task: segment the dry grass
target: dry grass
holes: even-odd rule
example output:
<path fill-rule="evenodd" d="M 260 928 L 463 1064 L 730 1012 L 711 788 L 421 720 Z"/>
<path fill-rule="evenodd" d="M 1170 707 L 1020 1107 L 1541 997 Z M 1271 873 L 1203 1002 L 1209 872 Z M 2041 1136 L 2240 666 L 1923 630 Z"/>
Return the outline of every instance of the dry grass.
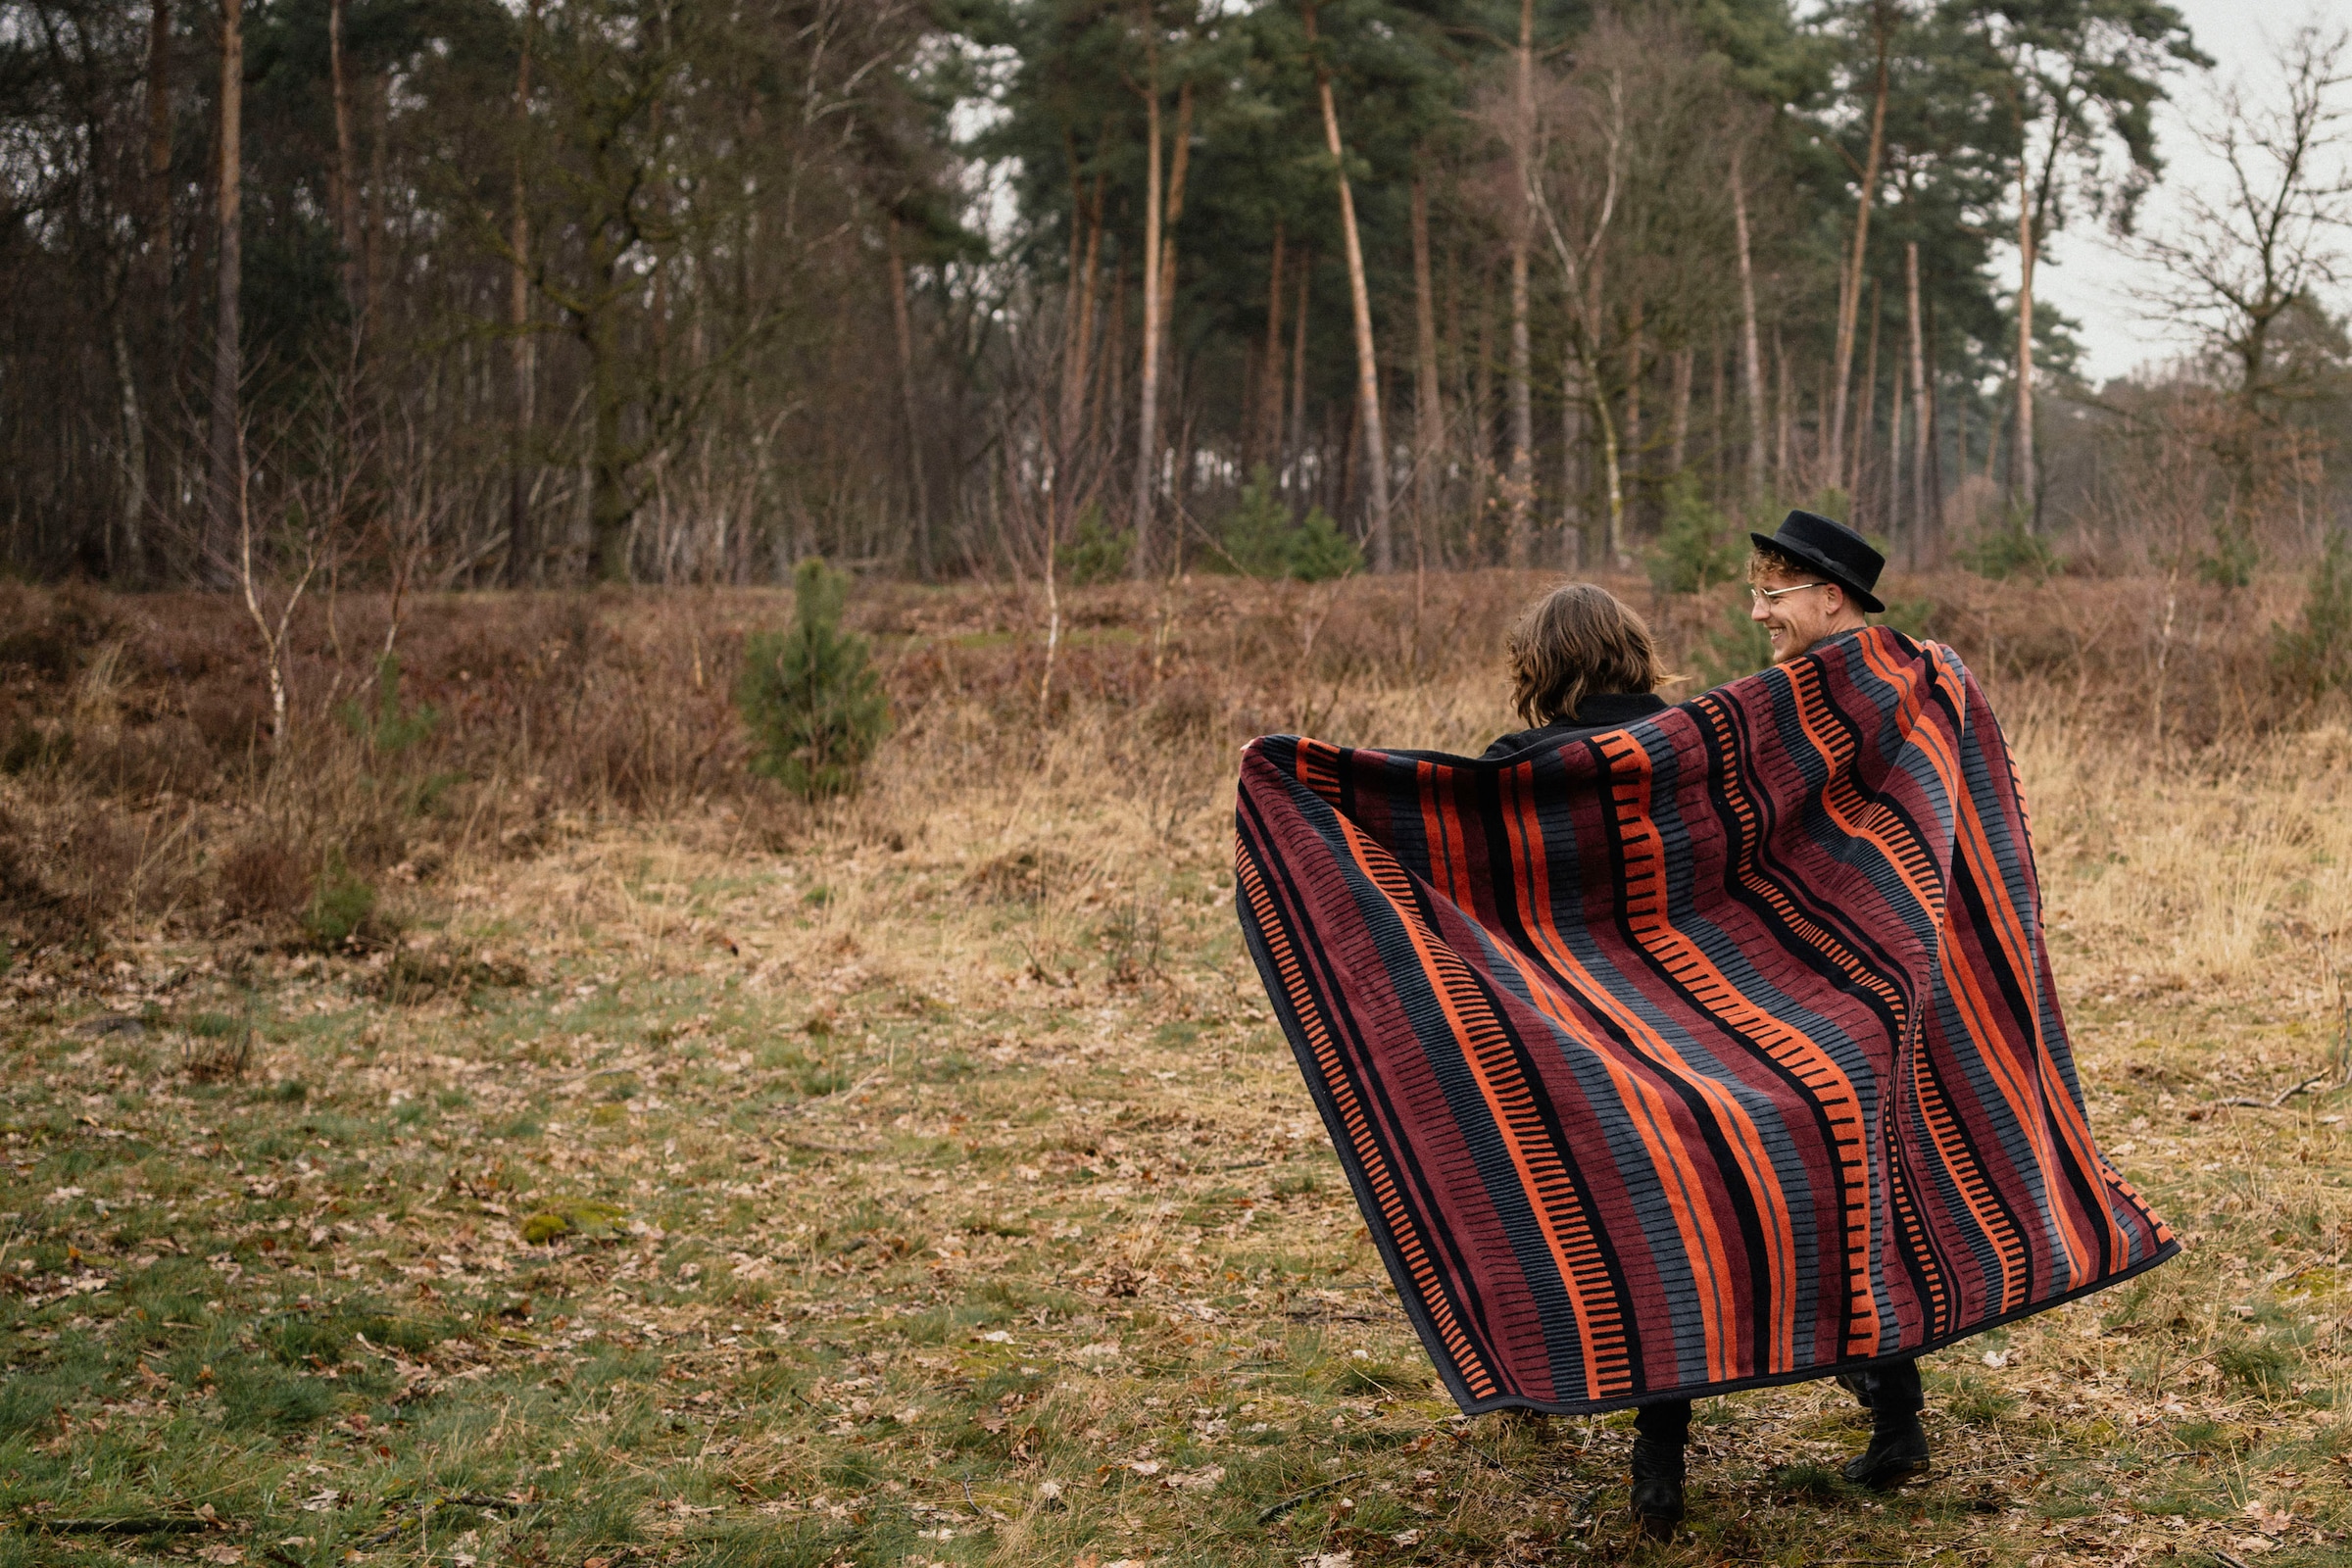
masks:
<path fill-rule="evenodd" d="M 354 812 L 398 840 L 371 853 L 383 935 L 329 955 L 293 951 L 271 867 L 248 865 L 233 913 L 210 851 L 62 946 L 28 950 L 0 987 L 7 1171 L 0 1179 L 0 1509 L 17 1520 L 216 1512 L 229 1528 L 175 1540 L 213 1561 L 881 1563 L 1705 1562 L 2337 1563 L 2352 1541 L 2352 1152 L 2332 1091 L 2244 1109 L 2327 1069 L 2342 1016 L 2321 951 L 2352 925 L 2352 744 L 2330 718 L 2222 701 L 2261 661 L 2250 633 L 2182 678 L 2161 742 L 2114 646 L 2034 665 L 2004 599 L 1964 581 L 1937 589 L 2017 737 L 2094 1126 L 2193 1250 L 2155 1276 L 1931 1358 L 1935 1484 L 1883 1503 L 1832 1479 L 1862 1431 L 1822 1385 L 1702 1405 L 1690 1532 L 1670 1548 L 1639 1545 L 1623 1524 L 1624 1421 L 1458 1420 L 1404 1325 L 1234 930 L 1227 839 L 1232 747 L 1259 728 L 1462 748 L 1508 727 L 1494 652 L 1525 582 L 1104 593 L 1086 601 L 1041 725 L 1037 655 L 1014 595 L 890 593 L 860 607 L 889 663 L 903 723 L 867 795 L 812 814 L 740 785 L 721 708 L 729 638 L 773 605 L 753 597 L 604 606 L 615 674 L 578 682 L 575 733 L 623 733 L 598 705 L 658 690 L 686 754 L 644 743 L 636 787 L 514 733 L 513 713 L 556 713 L 518 674 L 469 711 L 443 648 L 487 665 L 460 606 L 412 643 L 417 694 L 452 714 L 416 768 L 468 773 L 430 800 Z M 41 760 L 0 793 L 13 821 L 47 821 L 92 796 L 122 816 L 126 863 L 175 808 L 207 845 L 269 844 L 229 762 L 176 807 Z M 128 1543 L 0 1533 L 0 1562 L 119 1561 Z M 92 683 L 79 654 L 15 695 L 47 727 Z M 132 713 L 158 686 L 142 653 L 107 688 Z M 250 1041 L 240 1077 L 194 1069 Z"/>

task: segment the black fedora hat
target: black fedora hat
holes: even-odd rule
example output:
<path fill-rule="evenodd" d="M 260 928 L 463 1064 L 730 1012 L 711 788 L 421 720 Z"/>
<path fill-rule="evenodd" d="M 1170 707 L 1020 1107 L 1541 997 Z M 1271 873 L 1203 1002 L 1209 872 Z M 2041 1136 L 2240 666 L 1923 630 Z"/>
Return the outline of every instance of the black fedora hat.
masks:
<path fill-rule="evenodd" d="M 1750 534 L 1755 543 L 1801 562 L 1845 590 L 1865 612 L 1878 612 L 1885 607 L 1873 591 L 1886 563 L 1884 556 L 1853 530 L 1830 518 L 1804 510 L 1790 510 L 1775 535 Z"/>

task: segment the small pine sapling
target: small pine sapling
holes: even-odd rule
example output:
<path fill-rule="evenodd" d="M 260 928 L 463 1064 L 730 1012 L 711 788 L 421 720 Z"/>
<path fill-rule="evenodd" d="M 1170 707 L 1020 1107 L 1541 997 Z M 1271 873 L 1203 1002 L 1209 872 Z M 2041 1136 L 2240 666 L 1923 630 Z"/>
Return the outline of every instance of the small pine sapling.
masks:
<path fill-rule="evenodd" d="M 747 641 L 745 665 L 736 690 L 736 703 L 754 741 L 753 769 L 812 802 L 856 792 L 864 765 L 889 730 L 888 701 L 871 662 L 868 641 L 840 627 L 846 577 L 813 558 L 795 568 L 795 621 L 788 631 L 756 634 Z"/>
<path fill-rule="evenodd" d="M 2324 553 L 2312 572 L 2298 625 L 2274 625 L 2272 661 L 2275 677 L 2282 688 L 2303 699 L 2316 701 L 2331 688 L 2352 689 L 2352 530 L 2333 530 Z"/>
<path fill-rule="evenodd" d="M 1660 594 L 1699 594 L 1718 584 L 1737 580 L 1749 554 L 1746 540 L 1717 509 L 1705 502 L 1694 475 L 1687 471 L 1675 475 L 1667 487 L 1665 519 L 1657 544 L 1648 556 L 1647 566 L 1653 589 Z"/>

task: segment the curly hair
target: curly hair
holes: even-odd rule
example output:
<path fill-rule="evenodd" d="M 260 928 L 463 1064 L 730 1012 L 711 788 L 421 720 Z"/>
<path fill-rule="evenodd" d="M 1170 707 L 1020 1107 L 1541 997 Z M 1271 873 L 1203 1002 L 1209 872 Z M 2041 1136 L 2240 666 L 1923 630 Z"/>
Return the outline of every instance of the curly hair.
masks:
<path fill-rule="evenodd" d="M 1770 545 L 1758 542 L 1753 547 L 1747 569 L 1747 579 L 1752 584 L 1759 584 L 1768 578 L 1777 575 L 1794 577 L 1818 574 L 1815 568 Z"/>
<path fill-rule="evenodd" d="M 1554 590 L 1528 608 L 1507 639 L 1515 710 L 1531 727 L 1575 719 L 1584 698 L 1596 693 L 1648 693 L 1666 678 L 1648 626 L 1637 612 L 1606 590 L 1591 583 L 1572 583 Z"/>

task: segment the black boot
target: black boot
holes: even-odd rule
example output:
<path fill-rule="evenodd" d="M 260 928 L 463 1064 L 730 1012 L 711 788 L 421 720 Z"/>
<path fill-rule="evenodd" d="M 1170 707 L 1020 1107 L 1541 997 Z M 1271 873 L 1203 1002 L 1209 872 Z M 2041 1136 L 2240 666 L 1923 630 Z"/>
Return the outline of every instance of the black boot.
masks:
<path fill-rule="evenodd" d="M 1846 1481 L 1879 1492 L 1890 1491 L 1924 1477 L 1930 1466 L 1930 1447 L 1919 1416 L 1924 1404 L 1916 1361 L 1886 1363 L 1856 1376 L 1854 1392 L 1873 1411 L 1873 1435 L 1865 1451 L 1842 1469 Z"/>
<path fill-rule="evenodd" d="M 1636 1441 L 1631 1453 L 1631 1506 L 1637 1523 L 1644 1535 L 1654 1540 L 1670 1539 L 1684 1512 L 1685 1451 L 1692 1409 L 1689 1400 L 1663 1400 L 1637 1407 L 1635 1414 Z"/>
<path fill-rule="evenodd" d="M 1683 1445 L 1637 1437 L 1631 1455 L 1631 1508 L 1642 1535 L 1654 1540 L 1669 1540 L 1684 1514 L 1685 1456 Z"/>

